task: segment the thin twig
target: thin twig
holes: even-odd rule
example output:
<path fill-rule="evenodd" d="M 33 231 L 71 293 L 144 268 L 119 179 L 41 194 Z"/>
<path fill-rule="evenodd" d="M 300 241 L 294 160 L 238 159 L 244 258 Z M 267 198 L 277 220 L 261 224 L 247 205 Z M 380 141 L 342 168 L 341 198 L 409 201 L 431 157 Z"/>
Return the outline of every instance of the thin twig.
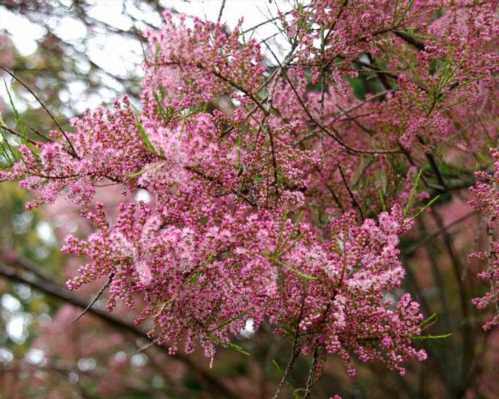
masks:
<path fill-rule="evenodd" d="M 220 181 L 215 177 L 208 175 L 194 167 L 186 166 L 184 169 L 200 177 L 204 178 L 204 179 L 217 184 L 223 188 L 225 188 L 225 187 L 221 181 Z M 257 203 L 237 190 L 233 189 L 229 189 L 229 193 L 230 192 L 238 197 L 242 199 L 250 205 L 256 208 L 257 204 Z"/>
<path fill-rule="evenodd" d="M 299 330 L 300 322 L 302 318 L 303 314 L 304 304 L 304 296 L 301 304 L 300 313 L 296 325 L 294 335 L 292 347 L 291 354 L 288 360 L 285 370 L 281 379 L 272 398 L 273 399 L 278 399 L 283 386 L 287 379 L 289 375 L 300 352 L 299 343 L 299 336 L 300 338 Z"/>
<path fill-rule="evenodd" d="M 276 61 L 280 66 L 282 71 L 282 75 L 289 85 L 293 92 L 298 102 L 305 113 L 311 122 L 315 125 L 324 133 L 335 140 L 339 144 L 343 147 L 348 151 L 354 154 L 385 154 L 400 153 L 400 149 L 395 149 L 385 150 L 381 149 L 369 150 L 359 149 L 352 147 L 346 143 L 340 138 L 340 134 L 334 126 L 330 126 L 331 131 L 327 128 L 313 116 L 311 112 L 306 105 L 304 101 L 301 97 L 296 88 L 289 78 L 285 69 L 281 64 L 278 58 L 273 54 Z M 268 49 L 270 47 L 265 43 Z"/>
<path fill-rule="evenodd" d="M 103 294 L 106 289 L 108 288 L 112 281 L 115 273 L 111 273 L 108 278 L 106 282 L 97 293 L 94 297 L 78 316 L 73 320 L 73 323 L 77 322 L 77 321 L 87 313 L 100 298 Z"/>
<path fill-rule="evenodd" d="M 364 215 L 362 209 L 360 205 L 357 201 L 346 180 L 346 178 L 340 165 L 338 165 L 338 169 L 339 169 L 342 180 L 347 190 L 353 204 L 358 210 L 362 220 L 364 220 Z"/>
<path fill-rule="evenodd" d="M 28 142 L 31 144 L 35 145 L 39 144 L 37 142 L 33 140 L 26 137 L 19 132 L 5 125 L 0 123 L 0 128 L 15 136 L 27 141 Z"/>
<path fill-rule="evenodd" d="M 282 13 L 278 16 L 270 18 L 255 25 L 241 32 L 240 34 L 243 35 L 259 28 L 269 23 L 271 23 L 277 20 L 282 18 L 282 17 L 290 14 L 296 10 L 294 8 L 286 12 Z M 310 5 L 305 5 L 304 8 L 306 8 L 310 7 Z"/>
<path fill-rule="evenodd" d="M 8 74 L 26 89 L 35 99 L 49 116 L 54 122 L 61 133 L 69 145 L 71 149 L 72 155 L 79 159 L 78 155 L 72 143 L 64 130 L 60 124 L 52 113 L 39 97 L 27 84 L 8 69 L 0 65 L 0 68 Z"/>
<path fill-rule="evenodd" d="M 477 215 L 477 211 L 472 211 L 441 228 L 434 232 L 435 233 L 430 234 L 423 239 L 417 242 L 406 250 L 404 251 L 404 255 L 407 256 L 412 255 L 419 248 L 423 245 L 431 241 L 435 238 L 447 231 L 452 227 L 465 221 L 471 217 Z"/>
<path fill-rule="evenodd" d="M 217 24 L 221 24 L 220 23 L 222 17 L 226 2 L 226 0 L 222 0 L 222 1 L 219 12 L 217 20 Z"/>
<path fill-rule="evenodd" d="M 305 388 L 303 399 L 308 399 L 312 396 L 311 395 L 312 388 L 315 382 L 315 377 L 317 365 L 319 358 L 320 352 L 319 354 L 319 349 L 317 346 L 314 351 L 313 359 L 312 364 L 309 371 Z"/>

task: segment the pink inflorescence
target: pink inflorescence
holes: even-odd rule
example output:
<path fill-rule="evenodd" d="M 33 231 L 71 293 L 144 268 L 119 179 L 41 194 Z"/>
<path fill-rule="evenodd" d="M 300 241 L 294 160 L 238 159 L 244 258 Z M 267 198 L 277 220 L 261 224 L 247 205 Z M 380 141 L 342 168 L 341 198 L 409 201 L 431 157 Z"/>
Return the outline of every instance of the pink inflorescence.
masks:
<path fill-rule="evenodd" d="M 251 319 L 255 328 L 268 322 L 277 333 L 298 336 L 301 352 L 312 353 L 318 348 L 343 359 L 350 375 L 356 374 L 352 359 L 381 362 L 403 374 L 403 363 L 410 359 L 425 360 L 425 352 L 414 347 L 412 338 L 420 334 L 422 317 L 419 305 L 400 289 L 404 273 L 398 249 L 400 236 L 412 226 L 404 211 L 410 189 L 389 156 L 409 152 L 415 147 L 460 141 L 464 129 L 475 147 L 484 143 L 474 126 L 467 126 L 480 109 L 493 109 L 491 65 L 495 65 L 491 42 L 497 31 L 490 7 L 443 1 L 392 2 L 314 0 L 309 5 L 281 18 L 284 29 L 294 46 L 284 65 L 268 68 L 257 40 L 241 41 L 240 27 L 228 34 L 219 24 L 166 15 L 162 29 L 147 33 L 149 44 L 139 114 L 124 97 L 110 109 L 100 108 L 73 121 L 74 132 L 68 134 L 70 144 L 61 133 L 52 132 L 53 141 L 36 146 L 20 146 L 22 161 L 1 176 L 5 179 L 23 179 L 21 184 L 35 194 L 34 206 L 64 195 L 71 199 L 95 228 L 86 238 L 67 236 L 64 252 L 85 258 L 87 262 L 67 285 L 72 289 L 110 275 L 109 307 L 121 300 L 133 307 L 138 296 L 145 305 L 139 318 L 154 320 L 152 335 L 174 353 L 181 344 L 189 353 L 199 343 L 210 358 L 218 345 L 227 345 Z M 366 66 L 377 69 L 367 54 L 379 58 L 387 72 L 381 94 L 367 93 L 365 100 L 353 96 L 347 80 L 357 73 L 349 66 L 360 58 Z M 111 211 L 95 200 L 95 192 L 102 183 L 120 185 L 125 196 Z M 412 43 L 402 28 L 418 29 L 427 44 Z M 132 194 L 140 190 L 148 193 L 150 202 L 135 201 Z M 497 281 L 497 263 L 484 277 Z M 365 176 L 373 183 L 348 187 Z M 325 38 L 317 27 L 335 26 Z M 434 16 L 443 6 L 448 8 L 441 21 Z M 475 191 L 484 195 L 491 187 L 478 185 Z M 324 90 L 310 89 L 322 83 Z M 492 301 L 487 295 L 479 304 Z M 462 21 L 456 30 L 453 20 Z"/>
<path fill-rule="evenodd" d="M 473 196 L 471 203 L 476 209 L 484 213 L 487 217 L 488 250 L 473 253 L 471 256 L 479 259 L 488 266 L 483 271 L 479 273 L 479 278 L 490 284 L 490 289 L 481 297 L 473 299 L 474 305 L 479 309 L 484 309 L 489 306 L 493 308 L 493 315 L 482 327 L 487 330 L 499 324 L 499 240 L 497 237 L 497 225 L 499 218 L 499 150 L 492 148 L 491 153 L 494 162 L 492 172 L 482 171 L 475 173 L 478 181 L 472 189 Z"/>

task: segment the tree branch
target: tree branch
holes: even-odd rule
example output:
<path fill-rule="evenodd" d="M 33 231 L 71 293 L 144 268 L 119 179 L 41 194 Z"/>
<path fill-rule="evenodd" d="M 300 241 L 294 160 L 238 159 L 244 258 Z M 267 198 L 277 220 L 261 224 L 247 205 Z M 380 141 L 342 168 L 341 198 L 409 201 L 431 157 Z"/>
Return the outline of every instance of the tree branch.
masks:
<path fill-rule="evenodd" d="M 2 264 L 0 267 L 0 277 L 3 277 L 13 282 L 27 285 L 32 288 L 58 299 L 64 302 L 83 309 L 87 308 L 87 302 L 61 286 L 48 280 L 40 279 L 29 273 L 22 273 L 11 267 Z M 186 356 L 180 354 L 176 354 L 170 357 L 181 362 L 194 372 L 210 387 L 224 398 L 237 398 L 225 384 L 217 379 Z M 88 313 L 92 314 L 112 327 L 123 333 L 131 334 L 141 339 L 151 341 L 150 337 L 144 331 L 133 324 L 117 317 L 104 310 L 93 307 L 88 309 Z M 164 353 L 165 348 L 155 342 L 154 345 Z"/>

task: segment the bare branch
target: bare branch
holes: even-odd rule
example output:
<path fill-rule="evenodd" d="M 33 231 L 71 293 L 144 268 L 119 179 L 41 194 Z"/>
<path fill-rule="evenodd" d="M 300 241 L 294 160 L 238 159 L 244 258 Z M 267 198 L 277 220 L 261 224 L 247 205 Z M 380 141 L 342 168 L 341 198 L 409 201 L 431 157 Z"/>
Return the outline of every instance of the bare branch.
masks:
<path fill-rule="evenodd" d="M 73 323 L 77 322 L 77 321 L 87 313 L 99 299 L 103 294 L 106 289 L 108 288 L 112 281 L 115 273 L 111 273 L 108 278 L 106 282 L 97 293 L 94 297 L 78 316 L 73 320 Z"/>
<path fill-rule="evenodd" d="M 222 17 L 226 2 L 226 0 L 222 0 L 222 1 L 219 12 L 217 20 L 217 22 L 219 25 Z"/>

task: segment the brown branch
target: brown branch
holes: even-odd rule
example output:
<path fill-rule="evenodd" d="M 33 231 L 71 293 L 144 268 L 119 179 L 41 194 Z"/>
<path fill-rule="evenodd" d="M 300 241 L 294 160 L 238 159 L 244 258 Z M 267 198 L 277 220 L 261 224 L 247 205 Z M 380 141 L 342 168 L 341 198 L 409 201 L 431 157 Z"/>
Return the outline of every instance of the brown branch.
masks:
<path fill-rule="evenodd" d="M 440 228 L 433 233 L 428 235 L 423 239 L 417 242 L 402 253 L 406 256 L 409 256 L 415 253 L 417 249 L 418 249 L 425 244 L 431 241 L 435 238 L 442 234 L 452 227 L 465 221 L 471 217 L 477 215 L 477 211 L 472 211 L 450 223 Z"/>
<path fill-rule="evenodd" d="M 342 180 L 347 191 L 350 197 L 353 204 L 357 209 L 358 210 L 362 220 L 364 220 L 364 214 L 360 205 L 356 199 L 354 195 L 349 186 L 343 171 L 340 165 L 338 165 L 338 167 Z"/>
<path fill-rule="evenodd" d="M 36 145 L 38 145 L 38 142 L 29 138 L 25 136 L 21 133 L 1 123 L 0 124 L 0 128 L 15 136 L 20 138 L 23 140 L 25 140 L 31 144 Z M 51 141 L 50 139 L 42 135 L 34 129 L 30 127 L 31 130 L 45 139 Z"/>
<path fill-rule="evenodd" d="M 298 102 L 305 113 L 311 122 L 316 126 L 324 133 L 330 137 L 343 147 L 348 151 L 354 154 L 385 154 L 400 153 L 400 149 L 395 149 L 385 150 L 381 149 L 369 150 L 359 149 L 352 147 L 348 144 L 343 141 L 338 130 L 334 126 L 330 126 L 331 131 L 327 128 L 313 116 L 311 112 L 308 108 L 295 87 L 289 78 L 284 68 L 283 69 L 281 65 L 282 71 L 282 75 L 289 85 L 293 92 Z M 276 62 L 280 64 L 279 60 L 276 57 Z"/>
<path fill-rule="evenodd" d="M 420 51 L 424 50 L 426 45 L 412 36 L 402 31 L 398 30 L 393 30 L 393 34 L 412 46 L 416 48 L 419 52 Z"/>
<path fill-rule="evenodd" d="M 97 293 L 94 297 L 83 310 L 73 321 L 74 324 L 76 322 L 87 313 L 99 299 L 112 282 L 113 276 L 114 278 L 114 273 L 111 273 L 108 278 L 106 282 Z"/>
<path fill-rule="evenodd" d="M 309 399 L 311 396 L 312 388 L 315 382 L 316 376 L 316 370 L 318 361 L 320 355 L 318 346 L 314 351 L 313 359 L 312 364 L 309 371 L 309 375 L 308 375 L 304 394 L 303 399 Z"/>
<path fill-rule="evenodd" d="M 217 23 L 220 24 L 224 9 L 225 8 L 226 0 L 222 0 L 222 2 L 219 11 L 217 19 Z"/>
<path fill-rule="evenodd" d="M 208 175 L 194 167 L 186 166 L 184 169 L 202 178 L 211 182 L 215 183 L 221 187 L 224 188 L 224 186 L 222 182 L 221 182 L 215 177 Z M 257 203 L 240 192 L 236 190 L 232 189 L 229 189 L 229 192 L 233 194 L 242 199 L 250 205 L 256 208 L 257 204 Z"/>
<path fill-rule="evenodd" d="M 299 338 L 300 338 L 299 329 L 300 323 L 303 315 L 304 305 L 304 296 L 301 303 L 300 313 L 296 325 L 294 333 L 293 342 L 290 356 L 281 380 L 280 380 L 272 399 L 278 399 L 283 386 L 287 379 L 300 353 Z"/>
<path fill-rule="evenodd" d="M 87 308 L 87 302 L 66 289 L 51 281 L 39 279 L 29 273 L 22 273 L 8 266 L 0 265 L 0 276 L 5 278 L 13 282 L 27 285 L 34 289 L 40 291 L 61 301 L 83 309 Z M 210 374 L 186 356 L 178 353 L 170 357 L 185 364 L 191 370 L 197 374 L 200 378 L 204 382 L 225 398 L 236 398 L 237 396 L 222 382 Z M 131 334 L 139 338 L 147 341 L 151 341 L 150 337 L 144 331 L 132 324 L 113 315 L 106 311 L 96 308 L 89 308 L 88 312 L 95 316 L 120 332 Z M 165 348 L 155 342 L 154 345 L 165 353 Z"/>
<path fill-rule="evenodd" d="M 463 318 L 462 328 L 463 336 L 463 348 L 464 354 L 461 367 L 462 375 L 462 379 L 464 382 L 466 366 L 470 364 L 473 358 L 474 352 L 474 343 L 469 311 L 469 299 L 468 290 L 462 275 L 464 268 L 461 258 L 456 252 L 455 246 L 452 238 L 446 229 L 442 218 L 437 209 L 432 208 L 431 216 L 440 230 L 442 229 L 443 241 L 452 265 L 452 269 L 458 286 L 458 291 L 460 299 L 461 310 Z"/>
<path fill-rule="evenodd" d="M 279 197 L 278 180 L 278 168 L 276 156 L 275 145 L 274 141 L 273 134 L 270 128 L 269 127 L 268 131 L 271 150 L 272 163 L 274 176 L 274 183 L 276 194 L 276 202 L 278 198 Z"/>

